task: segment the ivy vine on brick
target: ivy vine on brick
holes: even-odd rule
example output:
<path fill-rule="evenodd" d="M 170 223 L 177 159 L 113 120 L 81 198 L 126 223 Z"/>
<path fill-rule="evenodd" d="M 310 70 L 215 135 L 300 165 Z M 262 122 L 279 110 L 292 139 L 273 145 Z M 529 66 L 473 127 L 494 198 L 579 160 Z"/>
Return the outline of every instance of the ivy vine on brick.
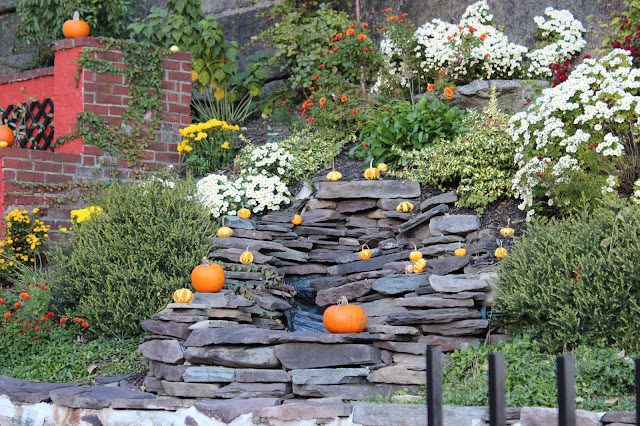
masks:
<path fill-rule="evenodd" d="M 74 139 L 82 137 L 86 143 L 99 147 L 117 158 L 125 159 L 129 167 L 147 170 L 143 165 L 141 153 L 155 137 L 161 123 L 162 102 L 163 96 L 162 87 L 164 71 L 162 65 L 162 55 L 168 53 L 152 45 L 131 40 L 101 39 L 107 44 L 103 48 L 84 48 L 77 62 L 76 83 L 83 68 L 98 73 L 106 73 L 123 76 L 129 91 L 130 99 L 122 115 L 122 122 L 116 125 L 109 124 L 107 120 L 90 111 L 78 112 L 75 131 L 71 134 L 57 138 L 56 146 Z M 119 68 L 111 61 L 99 58 L 97 53 L 107 52 L 112 45 L 121 50 L 125 68 Z"/>

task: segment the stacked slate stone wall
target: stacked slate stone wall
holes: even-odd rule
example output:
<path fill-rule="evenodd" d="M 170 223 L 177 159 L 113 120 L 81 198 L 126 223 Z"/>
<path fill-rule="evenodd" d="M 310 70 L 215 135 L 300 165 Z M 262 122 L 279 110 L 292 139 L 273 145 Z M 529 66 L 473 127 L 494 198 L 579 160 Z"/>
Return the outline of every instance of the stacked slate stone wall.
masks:
<path fill-rule="evenodd" d="M 448 215 L 449 207 L 458 198 L 449 192 L 422 201 L 418 182 L 384 180 L 320 183 L 314 196 L 308 200 L 302 214 L 302 225 L 293 226 L 291 212 L 273 212 L 256 220 L 231 217 L 224 221 L 235 230 L 233 237 L 216 239 L 217 250 L 210 255 L 224 266 L 228 285 L 237 285 L 243 281 L 255 286 L 264 278 L 262 272 L 243 272 L 234 268 L 242 251 L 249 247 L 257 263 L 287 276 L 310 276 L 317 306 L 323 309 L 344 296 L 352 303 L 360 305 L 368 315 L 367 329 L 361 334 L 335 334 L 287 330 L 285 312 L 296 308 L 289 302 L 296 291 L 289 285 L 244 297 L 227 290 L 214 294 L 197 293 L 191 304 L 172 304 L 141 325 L 149 334 L 141 345 L 142 352 L 150 359 L 150 371 L 145 384 L 148 390 L 172 396 L 198 398 L 299 398 L 332 397 L 355 400 L 371 395 L 389 395 L 406 386 L 418 386 L 426 382 L 424 353 L 428 344 L 438 346 L 445 352 L 477 344 L 485 337 L 490 322 L 481 315 L 482 307 L 493 304 L 492 274 L 469 265 L 473 257 L 476 264 L 491 257 L 496 245 L 496 230 L 480 230 L 480 220 L 474 215 Z M 427 272 L 418 274 L 404 274 L 404 267 L 414 242 L 427 260 Z M 400 201 L 410 201 L 417 207 L 412 213 L 398 213 L 395 209 Z M 364 243 L 371 247 L 372 257 L 362 261 L 357 254 Z M 461 245 L 468 247 L 466 256 L 453 256 L 453 251 Z"/>

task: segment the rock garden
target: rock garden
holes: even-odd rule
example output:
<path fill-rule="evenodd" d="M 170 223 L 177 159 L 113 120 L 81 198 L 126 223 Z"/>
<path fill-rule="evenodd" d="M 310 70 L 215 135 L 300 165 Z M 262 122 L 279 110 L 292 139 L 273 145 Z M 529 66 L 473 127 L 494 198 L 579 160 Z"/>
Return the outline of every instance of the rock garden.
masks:
<path fill-rule="evenodd" d="M 105 38 L 77 58 L 78 74 L 95 73 L 99 84 L 128 84 L 131 109 L 114 119 L 110 107 L 78 113 L 75 133 L 59 134 L 49 149 L 64 156 L 65 145 L 81 139 L 84 151 L 100 148 L 100 159 L 70 183 L 31 183 L 27 173 L 3 178 L 1 191 L 28 188 L 43 200 L 7 192 L 0 252 L 0 424 L 381 425 L 425 425 L 426 348 L 437 347 L 444 353 L 443 399 L 446 425 L 488 425 L 487 354 L 498 351 L 505 355 L 508 423 L 530 426 L 557 422 L 556 354 L 575 357 L 577 417 L 581 425 L 636 424 L 634 362 L 640 352 L 640 157 L 637 140 L 640 112 L 639 19 L 635 0 L 626 0 L 613 12 L 600 49 L 587 43 L 592 35 L 570 11 L 546 7 L 535 19 L 535 43 L 516 44 L 499 27 L 486 0 L 470 4 L 457 22 L 416 22 L 392 4 L 366 23 L 357 8 L 337 2 L 310 4 L 284 0 L 259 15 L 270 24 L 242 48 L 224 37 L 222 25 L 193 1 L 170 1 L 136 20 L 122 1 L 119 24 L 99 20 L 104 11 L 84 9 L 70 21 L 43 13 L 40 24 L 56 25 L 67 38 L 93 43 L 88 35 Z M 0 104 L 0 157 L 36 146 L 27 127 Z M 193 96 L 161 94 L 181 87 L 166 57 L 192 58 L 174 72 L 192 76 Z M 156 60 L 165 67 L 164 77 L 149 71 L 145 81 L 121 69 L 137 69 Z M 192 116 L 175 131 L 159 117 L 184 110 Z M 164 168 L 170 156 L 153 150 L 168 145 L 178 160 Z M 36 36 L 27 30 L 24 41 L 35 42 Z M 19 2 L 18 13 L 23 13 L 29 2 Z"/>

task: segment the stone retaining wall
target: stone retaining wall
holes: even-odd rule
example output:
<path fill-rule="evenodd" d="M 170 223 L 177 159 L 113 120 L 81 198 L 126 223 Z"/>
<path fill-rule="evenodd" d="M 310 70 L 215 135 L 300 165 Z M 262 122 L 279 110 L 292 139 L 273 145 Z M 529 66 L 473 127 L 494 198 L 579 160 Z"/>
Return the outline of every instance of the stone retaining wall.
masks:
<path fill-rule="evenodd" d="M 480 336 L 486 333 L 489 323 L 481 314 L 481 306 L 492 304 L 492 274 L 455 274 L 469 264 L 472 255 L 488 257 L 496 246 L 491 230 L 479 231 L 480 219 L 470 215 L 444 215 L 457 197 L 449 193 L 421 201 L 418 182 L 382 180 L 320 183 L 314 197 L 308 200 L 301 225 L 293 226 L 291 212 L 273 212 L 257 220 L 228 217 L 224 220 L 234 229 L 234 237 L 216 239 L 215 245 L 222 248 L 212 253 L 213 258 L 221 261 L 227 275 L 227 285 L 238 285 L 244 280 L 259 286 L 263 277 L 261 273 L 238 271 L 236 266 L 241 252 L 249 247 L 257 262 L 286 275 L 324 274 L 311 280 L 311 287 L 317 291 L 316 305 L 322 308 L 335 303 L 342 296 L 363 308 L 368 316 L 367 329 L 361 334 L 330 334 L 326 332 L 287 331 L 283 329 L 284 313 L 290 309 L 295 289 L 290 286 L 239 296 L 228 290 L 213 294 L 197 293 L 191 304 L 172 304 L 140 325 L 149 333 L 139 348 L 150 360 L 149 374 L 145 382 L 146 390 L 169 396 L 191 398 L 339 398 L 343 400 L 357 400 L 376 395 L 388 396 L 403 388 L 426 384 L 425 353 L 427 345 L 439 346 L 445 352 L 480 343 Z M 411 250 L 408 242 L 415 242 L 427 260 L 427 272 L 407 275 L 403 271 Z M 395 209 L 399 202 L 408 200 L 417 206 L 413 213 L 398 213 Z M 360 261 L 357 252 L 365 242 L 372 250 L 372 258 Z M 459 257 L 450 254 L 463 243 L 471 254 Z"/>

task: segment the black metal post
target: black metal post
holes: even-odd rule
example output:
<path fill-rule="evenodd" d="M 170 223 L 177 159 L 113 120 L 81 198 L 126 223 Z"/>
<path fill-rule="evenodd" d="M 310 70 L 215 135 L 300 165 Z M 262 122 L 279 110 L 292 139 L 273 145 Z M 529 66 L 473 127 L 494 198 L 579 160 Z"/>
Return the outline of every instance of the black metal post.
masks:
<path fill-rule="evenodd" d="M 576 426 L 576 417 L 575 413 L 576 409 L 575 392 L 575 363 L 573 357 L 565 355 L 557 357 L 557 376 L 558 398 L 558 406 L 559 414 L 558 416 L 559 426 Z"/>
<path fill-rule="evenodd" d="M 635 376 L 636 396 L 636 424 L 640 426 L 640 357 L 635 359 Z"/>
<path fill-rule="evenodd" d="M 427 390 L 426 394 L 427 412 L 427 426 L 443 426 L 442 395 L 442 351 L 437 347 L 428 346 L 426 354 L 427 378 Z"/>
<path fill-rule="evenodd" d="M 489 373 L 489 406 L 490 426 L 506 426 L 506 413 L 505 390 L 505 361 L 504 354 L 500 353 L 491 353 L 488 355 Z"/>

